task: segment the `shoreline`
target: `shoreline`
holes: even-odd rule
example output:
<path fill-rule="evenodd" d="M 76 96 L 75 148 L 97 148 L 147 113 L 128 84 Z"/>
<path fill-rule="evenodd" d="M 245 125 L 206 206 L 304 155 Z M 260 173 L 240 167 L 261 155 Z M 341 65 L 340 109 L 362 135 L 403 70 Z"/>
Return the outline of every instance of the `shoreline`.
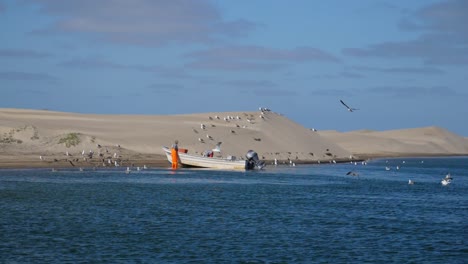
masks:
<path fill-rule="evenodd" d="M 171 167 L 165 156 L 157 154 L 151 156 L 151 158 L 147 157 L 144 158 L 130 157 L 122 161 L 120 165 L 117 167 L 113 165 L 104 164 L 100 161 L 72 162 L 66 159 L 45 161 L 29 159 L 20 160 L 11 158 L 6 160 L 1 156 L 0 163 L 0 170 L 15 169 L 83 169 L 115 169 L 120 168 L 125 169 L 128 167 L 135 169 L 138 167 L 156 168 L 161 169 Z M 352 162 L 358 162 L 382 159 L 407 158 L 428 158 L 459 157 L 468 156 L 467 154 L 455 154 L 411 153 L 400 153 L 398 154 L 389 155 L 379 154 L 364 154 L 356 155 L 356 158 L 351 160 L 347 159 L 335 159 L 336 163 L 340 164 Z M 326 160 L 319 162 L 315 160 L 297 160 L 293 161 L 296 165 L 322 165 L 335 164 L 330 160 Z M 289 165 L 289 160 L 278 160 L 278 164 L 281 166 Z M 267 168 L 273 164 L 274 160 L 264 160 L 267 165 Z"/>

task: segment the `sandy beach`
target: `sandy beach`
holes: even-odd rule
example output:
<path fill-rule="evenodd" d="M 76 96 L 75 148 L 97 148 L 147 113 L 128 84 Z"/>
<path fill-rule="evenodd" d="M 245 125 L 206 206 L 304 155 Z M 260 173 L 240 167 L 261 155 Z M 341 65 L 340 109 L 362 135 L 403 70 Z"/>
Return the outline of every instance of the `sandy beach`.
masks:
<path fill-rule="evenodd" d="M 281 163 L 287 163 L 290 159 L 296 163 L 310 163 L 353 160 L 380 157 L 415 156 L 468 155 L 468 139 L 452 133 L 442 128 L 434 127 L 387 131 L 371 131 L 365 130 L 342 133 L 335 131 L 314 131 L 299 124 L 278 113 L 270 111 L 207 113 L 179 115 L 108 115 L 84 114 L 22 109 L 0 109 L 0 168 L 35 168 L 110 167 L 114 167 L 116 162 L 119 166 L 152 167 L 169 167 L 161 146 L 170 146 L 177 138 L 180 148 L 186 148 L 190 154 L 198 155 L 215 147 L 216 143 L 222 142 L 222 156 L 244 157 L 246 152 L 251 149 L 257 152 L 260 158 L 268 162 L 276 159 Z"/>

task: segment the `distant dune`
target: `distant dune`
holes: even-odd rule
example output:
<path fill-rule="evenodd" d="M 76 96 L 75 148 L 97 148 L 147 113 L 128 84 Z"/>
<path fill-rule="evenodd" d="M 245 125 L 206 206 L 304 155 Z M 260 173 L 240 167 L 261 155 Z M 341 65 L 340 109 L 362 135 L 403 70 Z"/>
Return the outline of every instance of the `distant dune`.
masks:
<path fill-rule="evenodd" d="M 277 159 L 281 162 L 293 161 L 298 163 L 349 159 L 351 153 L 328 139 L 279 114 L 270 111 L 264 112 L 234 112 L 155 116 L 151 115 L 105 115 L 69 113 L 37 110 L 15 109 L 0 109 L 0 167 L 15 167 L 24 163 L 30 166 L 110 166 L 117 158 L 121 163 L 142 165 L 157 161 L 164 165 L 168 165 L 163 155 L 162 146 L 170 146 L 177 138 L 180 148 L 187 148 L 190 154 L 200 155 L 203 151 L 213 149 L 217 142 L 222 142 L 222 156 L 232 155 L 242 159 L 250 148 L 255 150 L 261 159 L 269 161 Z M 94 153 L 90 159 L 89 153 Z"/>
<path fill-rule="evenodd" d="M 322 131 L 318 132 L 322 137 L 326 138 L 353 153 L 353 155 L 364 157 L 379 157 L 433 155 L 468 155 L 468 142 L 467 138 L 461 137 L 442 128 L 436 127 L 419 128 L 384 131 L 380 131 L 363 130 L 347 132 L 343 133 L 335 131 Z"/>

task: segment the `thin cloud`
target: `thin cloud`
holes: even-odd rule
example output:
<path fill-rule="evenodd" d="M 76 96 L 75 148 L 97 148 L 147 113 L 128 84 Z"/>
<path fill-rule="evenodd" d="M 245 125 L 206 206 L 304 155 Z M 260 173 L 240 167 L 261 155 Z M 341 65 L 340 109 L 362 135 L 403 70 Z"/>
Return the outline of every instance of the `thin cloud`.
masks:
<path fill-rule="evenodd" d="M 428 67 L 378 67 L 358 66 L 354 66 L 353 69 L 361 71 L 379 72 L 384 73 L 412 74 L 443 74 L 446 72 L 438 68 Z"/>
<path fill-rule="evenodd" d="M 253 93 L 255 96 L 264 97 L 294 97 L 299 95 L 297 91 L 293 90 L 283 89 L 252 89 L 254 90 L 250 90 L 246 91 L 249 92 Z"/>
<path fill-rule="evenodd" d="M 366 89 L 366 93 L 369 93 L 382 96 L 390 96 L 402 98 L 412 98 L 424 96 L 434 96 L 445 97 L 462 96 L 466 96 L 466 94 L 462 94 L 451 88 L 443 86 L 424 87 L 422 86 L 381 86 L 377 87 Z"/>
<path fill-rule="evenodd" d="M 2 80 L 15 81 L 40 81 L 55 82 L 59 80 L 55 77 L 48 74 L 39 73 L 19 72 L 14 71 L 10 72 L 6 71 L 8 72 L 0 72 L 0 79 Z"/>
<path fill-rule="evenodd" d="M 41 58 L 50 57 L 51 55 L 50 53 L 34 51 L 35 50 L 17 49 L 0 49 L 0 57 L 22 58 Z"/>
<path fill-rule="evenodd" d="M 195 62 L 189 63 L 184 66 L 191 69 L 207 69 L 229 71 L 250 71 L 254 70 L 257 71 L 268 72 L 287 67 L 285 64 L 276 63 L 254 62 L 234 60 L 202 60 L 204 59 Z"/>
<path fill-rule="evenodd" d="M 413 13 L 401 21 L 398 26 L 401 30 L 421 32 L 421 35 L 412 40 L 377 43 L 364 48 L 346 48 L 341 51 L 346 55 L 360 57 L 408 58 L 421 59 L 425 64 L 436 65 L 468 65 L 468 27 L 465 26 L 468 24 L 468 1 L 460 0 L 455 0 L 432 4 Z"/>
<path fill-rule="evenodd" d="M 310 95 L 315 96 L 325 96 L 340 97 L 344 96 L 345 97 L 350 97 L 356 94 L 356 90 L 353 89 L 352 93 L 351 91 L 344 89 L 326 88 L 323 88 L 319 89 L 313 89 L 310 93 Z"/>
<path fill-rule="evenodd" d="M 71 60 L 63 61 L 57 65 L 68 68 L 84 70 L 99 69 L 103 70 L 107 69 L 120 70 L 132 70 L 136 71 L 149 73 L 156 74 L 161 77 L 167 78 L 190 79 L 196 78 L 193 76 L 188 74 L 183 68 L 173 67 L 156 66 L 136 65 L 127 65 L 119 63 L 114 62 L 103 58 L 76 58 Z"/>
<path fill-rule="evenodd" d="M 256 27 L 254 23 L 246 20 L 226 21 L 217 7 L 211 1 L 205 0 L 194 1 L 190 0 L 139 0 L 129 1 L 113 0 L 101 1 L 87 0 L 73 1 L 51 0 L 41 0 L 29 1 L 35 4 L 39 4 L 43 13 L 58 18 L 51 26 L 34 32 L 40 34 L 77 33 L 84 33 L 102 40 L 119 43 L 141 45 L 159 45 L 171 43 L 187 44 L 194 43 L 209 43 L 226 38 L 245 36 Z"/>
<path fill-rule="evenodd" d="M 177 94 L 186 90 L 184 86 L 179 84 L 171 83 L 155 83 L 148 85 L 147 88 L 150 92 L 160 94 Z"/>
<path fill-rule="evenodd" d="M 243 88 L 272 88 L 277 86 L 276 84 L 270 81 L 264 80 L 235 80 L 231 81 L 228 81 L 223 83 L 224 85 L 238 88 L 242 87 Z"/>
<path fill-rule="evenodd" d="M 105 69 L 121 69 L 128 68 L 128 66 L 123 65 L 109 61 L 104 59 L 96 58 L 84 58 L 80 59 L 74 59 L 62 62 L 57 65 L 67 67 L 69 68 L 86 69 L 94 68 Z"/>
<path fill-rule="evenodd" d="M 363 75 L 358 73 L 346 71 L 343 71 L 336 74 L 316 74 L 312 76 L 313 78 L 320 79 L 360 79 L 366 77 Z"/>
<path fill-rule="evenodd" d="M 288 63 L 321 62 L 329 62 L 336 63 L 340 60 L 329 53 L 319 49 L 308 47 L 300 47 L 293 49 L 276 49 L 253 45 L 249 46 L 228 46 L 193 52 L 186 54 L 186 58 L 190 58 L 196 61 L 186 64 L 186 67 L 194 69 L 210 69 L 232 71 L 254 70 L 263 71 L 272 71 L 286 67 Z"/>
<path fill-rule="evenodd" d="M 252 45 L 250 46 L 229 46 L 194 52 L 188 54 L 185 56 L 192 58 L 212 60 L 225 60 L 234 59 L 266 61 L 298 62 L 308 62 L 312 61 L 331 62 L 339 62 L 339 59 L 331 54 L 320 49 L 309 47 L 300 47 L 288 50 L 286 49 L 276 49 Z"/>

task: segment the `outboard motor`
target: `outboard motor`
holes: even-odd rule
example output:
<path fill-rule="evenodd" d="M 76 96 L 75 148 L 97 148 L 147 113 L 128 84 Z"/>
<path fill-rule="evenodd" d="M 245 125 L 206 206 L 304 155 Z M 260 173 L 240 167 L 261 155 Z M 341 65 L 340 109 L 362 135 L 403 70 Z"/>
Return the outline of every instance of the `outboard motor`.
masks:
<path fill-rule="evenodd" d="M 258 169 L 262 169 L 265 165 L 266 164 L 262 161 L 260 161 L 256 152 L 252 150 L 249 150 L 246 155 L 247 160 L 246 162 L 245 169 L 248 170 L 252 170 L 256 168 Z"/>

